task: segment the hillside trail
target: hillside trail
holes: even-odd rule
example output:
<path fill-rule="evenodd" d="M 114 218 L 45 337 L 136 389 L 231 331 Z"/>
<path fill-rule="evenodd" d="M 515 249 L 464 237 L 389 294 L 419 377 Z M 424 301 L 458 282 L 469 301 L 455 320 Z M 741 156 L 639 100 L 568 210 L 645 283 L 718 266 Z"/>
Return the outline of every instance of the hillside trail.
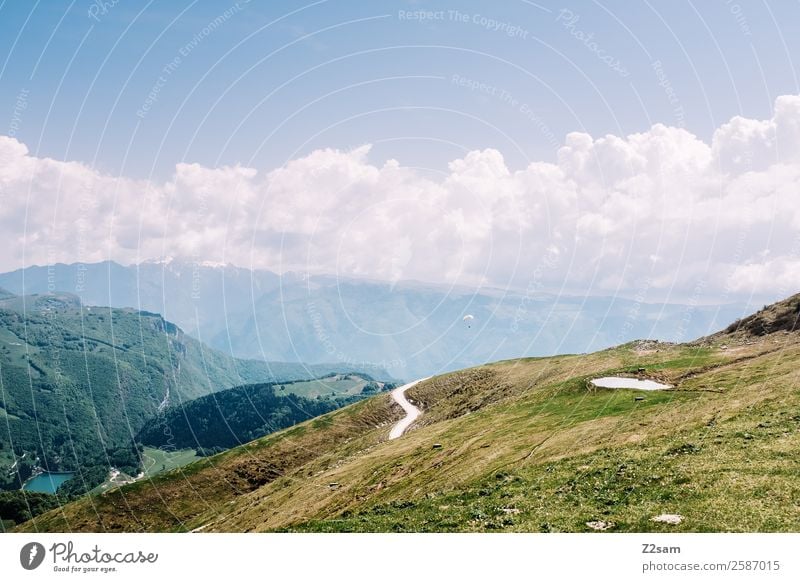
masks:
<path fill-rule="evenodd" d="M 401 386 L 395 389 L 391 393 L 392 397 L 403 409 L 406 413 L 406 417 L 397 422 L 392 428 L 389 437 L 390 441 L 403 435 L 413 422 L 422 414 L 420 409 L 408 401 L 405 395 L 406 391 L 421 382 L 429 379 L 430 377 L 419 379 Z"/>

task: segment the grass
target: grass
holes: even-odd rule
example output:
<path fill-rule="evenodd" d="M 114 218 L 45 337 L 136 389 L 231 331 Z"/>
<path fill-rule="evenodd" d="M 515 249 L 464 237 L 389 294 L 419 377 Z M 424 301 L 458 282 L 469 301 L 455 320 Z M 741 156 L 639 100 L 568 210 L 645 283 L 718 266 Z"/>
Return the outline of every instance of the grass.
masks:
<path fill-rule="evenodd" d="M 757 412 L 770 425 L 758 430 L 751 419 L 733 418 L 714 427 L 704 427 L 648 442 L 601 449 L 595 452 L 536 465 L 519 465 L 507 470 L 501 470 L 455 491 L 433 493 L 416 498 L 385 501 L 360 511 L 344 511 L 333 519 L 307 521 L 281 531 L 326 532 L 393 531 L 437 532 L 448 531 L 571 532 L 591 531 L 586 522 L 601 520 L 614 523 L 612 531 L 692 531 L 696 532 L 741 531 L 797 531 L 800 527 L 800 501 L 791 451 L 800 446 L 800 417 L 768 407 Z M 678 513 L 686 518 L 679 526 L 653 523 L 651 518 L 662 513 Z M 759 435 L 748 439 L 743 434 Z"/>
<path fill-rule="evenodd" d="M 367 385 L 367 381 L 359 377 L 349 375 L 345 376 L 337 375 L 338 376 L 316 380 L 295 382 L 276 386 L 276 394 L 294 393 L 299 396 L 310 398 L 315 398 L 318 396 L 331 396 L 354 395 L 360 394 L 363 388 Z"/>
<path fill-rule="evenodd" d="M 143 469 L 145 477 L 152 477 L 161 473 L 182 467 L 196 461 L 200 458 L 193 449 L 170 451 L 149 447 L 145 447 L 143 451 L 143 457 L 144 465 Z"/>
<path fill-rule="evenodd" d="M 634 344 L 583 356 L 508 361 L 444 375 L 414 386 L 408 393 L 424 410 L 415 427 L 400 439 L 387 441 L 389 426 L 403 415 L 385 393 L 225 453 L 164 473 L 88 502 L 80 501 L 24 524 L 25 531 L 182 531 L 203 525 L 206 531 L 588 531 L 586 521 L 613 521 L 612 531 L 800 531 L 800 486 L 795 455 L 800 446 L 799 337 L 788 335 L 723 350 L 716 346 L 676 346 L 661 344 L 657 350 L 638 350 Z M 672 391 L 589 390 L 587 379 L 621 372 L 636 373 L 641 367 L 647 375 L 678 386 Z M 662 513 L 680 513 L 686 519 L 678 526 L 653 523 L 652 517 Z"/>

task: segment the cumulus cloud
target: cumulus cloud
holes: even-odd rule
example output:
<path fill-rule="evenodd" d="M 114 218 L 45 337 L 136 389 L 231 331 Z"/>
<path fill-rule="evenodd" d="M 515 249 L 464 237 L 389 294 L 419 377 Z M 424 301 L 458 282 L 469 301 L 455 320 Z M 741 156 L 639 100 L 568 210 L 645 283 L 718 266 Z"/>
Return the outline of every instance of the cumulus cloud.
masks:
<path fill-rule="evenodd" d="M 0 219 L 5 239 L 0 256 L 0 268 L 7 271 L 24 265 L 111 259 L 126 263 L 168 255 L 270 269 L 333 273 L 394 281 L 409 279 L 460 284 L 625 294 L 644 288 L 685 296 L 698 287 L 714 295 L 790 293 L 800 289 L 800 96 L 778 97 L 773 117 L 765 121 L 736 117 L 718 128 L 709 144 L 683 129 L 657 124 L 647 131 L 623 137 L 611 135 L 595 138 L 582 132 L 567 135 L 554 163 L 536 162 L 520 170 L 510 170 L 498 150 L 473 151 L 450 163 L 445 177 L 435 180 L 391 159 L 379 166 L 369 160 L 369 145 L 348 151 L 322 149 L 268 172 L 239 166 L 209 168 L 194 164 L 179 164 L 169 181 L 156 183 L 106 175 L 79 163 L 35 157 L 16 139 L 0 136 Z"/>

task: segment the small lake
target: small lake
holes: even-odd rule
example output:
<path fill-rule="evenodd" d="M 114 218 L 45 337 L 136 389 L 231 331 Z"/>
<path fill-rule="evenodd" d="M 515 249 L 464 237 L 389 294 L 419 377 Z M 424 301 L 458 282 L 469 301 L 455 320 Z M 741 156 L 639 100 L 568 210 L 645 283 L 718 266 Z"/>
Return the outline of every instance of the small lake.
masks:
<path fill-rule="evenodd" d="M 656 390 L 664 390 L 673 387 L 667 384 L 663 384 L 650 380 L 642 380 L 634 378 L 616 377 L 604 377 L 590 381 L 594 386 L 602 388 L 619 389 Z"/>
<path fill-rule="evenodd" d="M 52 473 L 44 472 L 30 479 L 23 484 L 23 489 L 27 491 L 47 493 L 54 494 L 61 484 L 73 477 L 74 472 L 64 472 Z"/>

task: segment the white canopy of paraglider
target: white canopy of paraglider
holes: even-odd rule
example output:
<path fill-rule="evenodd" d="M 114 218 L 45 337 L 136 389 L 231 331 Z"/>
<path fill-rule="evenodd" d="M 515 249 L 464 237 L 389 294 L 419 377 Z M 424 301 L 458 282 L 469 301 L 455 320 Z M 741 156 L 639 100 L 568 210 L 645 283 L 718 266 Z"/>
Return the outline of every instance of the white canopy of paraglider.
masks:
<path fill-rule="evenodd" d="M 473 315 L 469 314 L 468 314 L 463 317 L 463 322 L 468 326 L 466 327 L 471 328 L 472 323 L 475 319 Z"/>

